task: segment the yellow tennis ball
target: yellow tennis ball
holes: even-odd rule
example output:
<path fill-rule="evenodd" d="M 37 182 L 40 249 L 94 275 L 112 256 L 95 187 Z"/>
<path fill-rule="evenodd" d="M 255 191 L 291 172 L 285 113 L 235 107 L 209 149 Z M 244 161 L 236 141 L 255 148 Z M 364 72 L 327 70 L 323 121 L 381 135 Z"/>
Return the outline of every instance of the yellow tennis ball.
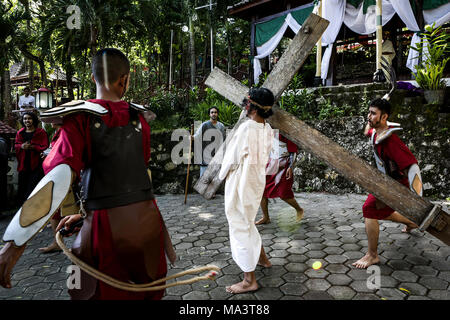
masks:
<path fill-rule="evenodd" d="M 321 268 L 322 267 L 322 263 L 319 261 L 317 261 L 313 263 L 312 268 L 315 270 L 317 270 Z"/>

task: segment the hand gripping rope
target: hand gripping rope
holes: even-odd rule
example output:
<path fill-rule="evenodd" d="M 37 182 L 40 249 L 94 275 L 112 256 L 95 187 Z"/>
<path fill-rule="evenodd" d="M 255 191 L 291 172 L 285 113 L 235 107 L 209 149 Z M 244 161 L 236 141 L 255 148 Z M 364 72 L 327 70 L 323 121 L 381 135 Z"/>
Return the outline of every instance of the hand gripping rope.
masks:
<path fill-rule="evenodd" d="M 221 269 L 214 265 L 210 265 L 199 267 L 184 271 L 178 273 L 146 284 L 134 284 L 120 281 L 109 276 L 92 267 L 77 257 L 67 248 L 62 239 L 62 235 L 68 232 L 63 228 L 57 232 L 55 237 L 57 243 L 63 251 L 66 256 L 74 263 L 80 267 L 84 271 L 91 276 L 113 287 L 123 290 L 136 292 L 153 291 L 160 290 L 179 285 L 191 284 L 203 280 L 214 280 L 216 275 Z M 198 273 L 211 270 L 208 274 L 181 281 L 178 281 L 163 285 L 157 285 L 163 282 L 186 275 Z"/>

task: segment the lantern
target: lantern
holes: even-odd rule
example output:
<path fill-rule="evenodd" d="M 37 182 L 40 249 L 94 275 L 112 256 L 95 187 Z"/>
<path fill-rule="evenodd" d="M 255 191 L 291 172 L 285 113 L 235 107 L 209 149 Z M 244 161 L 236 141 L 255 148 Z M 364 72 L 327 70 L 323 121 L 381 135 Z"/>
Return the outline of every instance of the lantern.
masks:
<path fill-rule="evenodd" d="M 53 107 L 53 96 L 52 91 L 46 88 L 39 88 L 36 93 L 35 101 L 36 109 L 40 110 L 43 109 L 48 109 Z"/>

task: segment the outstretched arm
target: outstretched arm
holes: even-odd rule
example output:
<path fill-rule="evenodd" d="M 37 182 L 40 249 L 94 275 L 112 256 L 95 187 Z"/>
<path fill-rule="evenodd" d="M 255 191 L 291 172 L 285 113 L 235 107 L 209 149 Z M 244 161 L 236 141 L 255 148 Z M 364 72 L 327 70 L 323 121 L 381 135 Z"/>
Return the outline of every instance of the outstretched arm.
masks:
<path fill-rule="evenodd" d="M 5 288 L 11 288 L 10 274 L 13 268 L 25 250 L 26 244 L 19 246 L 15 246 L 13 242 L 7 242 L 0 252 L 0 285 Z"/>
<path fill-rule="evenodd" d="M 369 123 L 367 123 L 365 128 L 364 131 L 364 135 L 366 135 L 367 136 L 370 129 L 370 127 Z"/>
<path fill-rule="evenodd" d="M 38 184 L 30 197 L 25 202 L 13 218 L 7 228 L 3 237 L 6 244 L 0 252 L 0 285 L 6 288 L 11 288 L 10 276 L 13 268 L 23 253 L 27 244 L 47 223 L 61 205 L 69 191 L 69 188 L 76 174 L 65 164 L 56 167 L 45 176 Z"/>

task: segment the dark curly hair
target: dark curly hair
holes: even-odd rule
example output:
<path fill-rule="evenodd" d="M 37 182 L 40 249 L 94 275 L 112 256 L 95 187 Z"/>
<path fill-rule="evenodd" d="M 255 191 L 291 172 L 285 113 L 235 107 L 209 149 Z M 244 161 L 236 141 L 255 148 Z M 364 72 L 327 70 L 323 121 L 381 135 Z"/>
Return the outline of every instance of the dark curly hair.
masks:
<path fill-rule="evenodd" d="M 375 98 L 377 99 L 372 100 L 369 105 L 370 107 L 374 107 L 378 108 L 381 112 L 382 114 L 385 113 L 389 115 L 391 114 L 391 110 L 392 108 L 390 103 L 385 99 L 379 98 Z"/>
<path fill-rule="evenodd" d="M 209 108 L 208 111 L 208 115 L 209 115 L 211 110 L 214 109 L 216 109 L 217 113 L 219 113 L 219 109 L 215 106 L 213 106 Z"/>
<path fill-rule="evenodd" d="M 23 119 L 25 115 L 29 115 L 32 118 L 34 127 L 37 127 L 40 121 L 39 120 L 37 116 L 34 112 L 24 112 L 21 117 L 20 122 L 23 127 L 25 126 L 23 120 Z"/>
<path fill-rule="evenodd" d="M 262 106 L 272 106 L 274 103 L 274 96 L 272 92 L 268 89 L 266 88 L 252 88 L 249 93 L 250 99 Z M 265 119 L 273 115 L 273 110 L 271 109 L 265 110 L 256 105 L 252 103 L 250 103 L 250 110 L 256 110 L 258 115 Z"/>

